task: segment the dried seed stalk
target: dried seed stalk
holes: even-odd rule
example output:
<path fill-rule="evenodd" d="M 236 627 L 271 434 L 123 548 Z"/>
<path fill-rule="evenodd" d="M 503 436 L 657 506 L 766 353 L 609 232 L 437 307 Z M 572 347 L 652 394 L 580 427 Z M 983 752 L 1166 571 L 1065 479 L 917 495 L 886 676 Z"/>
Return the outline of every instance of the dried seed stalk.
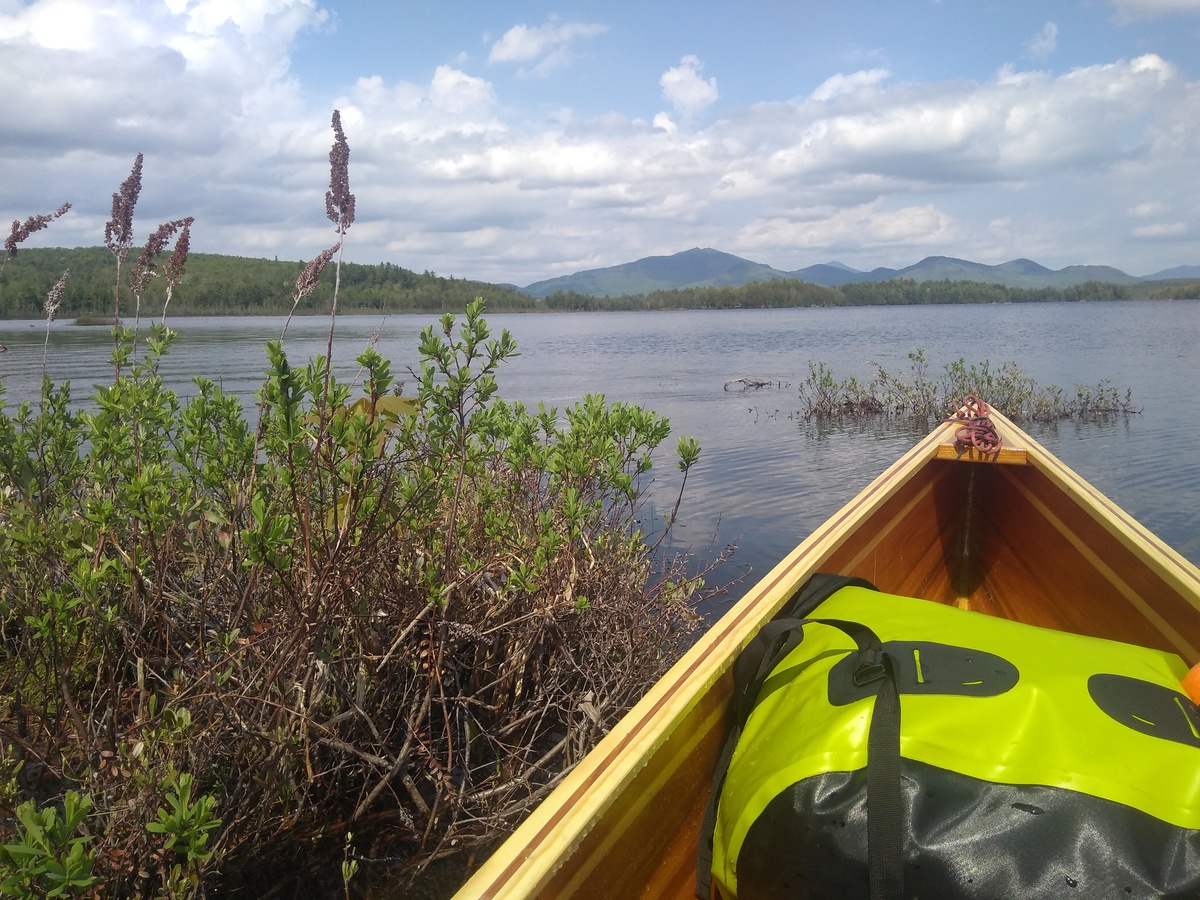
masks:
<path fill-rule="evenodd" d="M 166 311 L 172 297 L 173 290 L 181 281 L 183 277 L 190 245 L 190 228 L 194 221 L 194 217 L 187 217 L 177 222 L 181 227 L 174 249 L 165 267 L 165 275 L 167 284 L 162 316 L 162 320 L 165 324 Z"/>
<path fill-rule="evenodd" d="M 350 152 L 342 126 L 339 110 L 334 110 L 331 123 L 336 138 L 329 154 L 331 174 L 330 181 L 330 189 L 326 194 L 326 207 L 328 219 L 336 224 L 338 234 L 344 234 L 353 222 L 355 215 L 355 195 L 349 191 L 348 166 Z"/>
<path fill-rule="evenodd" d="M 121 265 L 127 255 L 132 244 L 133 230 L 133 214 L 141 189 L 143 154 L 139 153 L 136 157 L 129 176 L 122 183 L 118 192 L 113 192 L 111 216 L 105 227 L 105 245 L 113 254 L 116 260 L 116 282 L 114 286 L 114 332 L 120 325 L 120 312 L 119 314 Z M 120 376 L 120 365 L 116 369 L 116 376 Z"/>
<path fill-rule="evenodd" d="M 46 215 L 36 215 L 28 217 L 23 224 L 18 220 L 13 221 L 10 235 L 4 243 L 7 259 L 15 257 L 18 251 L 18 245 L 23 242 L 34 233 L 43 230 L 54 220 L 66 214 L 71 208 L 71 203 L 64 203 L 53 213 Z"/>

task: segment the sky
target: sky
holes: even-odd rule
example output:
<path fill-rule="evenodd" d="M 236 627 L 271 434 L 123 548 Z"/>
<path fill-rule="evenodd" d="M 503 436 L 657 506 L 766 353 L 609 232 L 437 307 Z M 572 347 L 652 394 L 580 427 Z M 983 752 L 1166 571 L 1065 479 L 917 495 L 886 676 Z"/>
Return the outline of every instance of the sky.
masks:
<path fill-rule="evenodd" d="M 1112 265 L 1136 276 L 1200 262 L 1200 0 L 760 0 L 745 4 L 699 0 L 568 2 L 454 0 L 0 0 L 0 220 L 21 219 L 72 203 L 72 210 L 21 246 L 100 246 L 114 193 L 141 152 L 146 156 L 134 243 L 165 221 L 193 215 L 192 251 L 308 260 L 337 240 L 325 213 L 332 110 L 339 109 L 350 150 L 350 182 L 358 211 L 343 250 L 348 259 L 515 285 L 698 247 L 710 247 L 789 271 L 832 260 L 862 270 L 905 266 L 936 254 L 995 264 L 1023 256 L 1055 269 L 1078 264 Z"/>

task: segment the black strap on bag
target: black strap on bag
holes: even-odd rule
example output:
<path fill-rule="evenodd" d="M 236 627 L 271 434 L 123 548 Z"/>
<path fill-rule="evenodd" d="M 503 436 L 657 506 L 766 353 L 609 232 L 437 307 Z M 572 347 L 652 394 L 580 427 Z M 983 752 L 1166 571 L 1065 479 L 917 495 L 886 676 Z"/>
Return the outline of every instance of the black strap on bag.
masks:
<path fill-rule="evenodd" d="M 873 678 L 879 682 L 868 738 L 867 805 L 868 856 L 871 900 L 898 900 L 903 897 L 904 827 L 904 810 L 901 789 L 900 723 L 900 701 L 893 659 L 885 652 L 880 652 L 880 663 L 883 671 Z"/>
<path fill-rule="evenodd" d="M 732 756 L 765 681 L 777 665 L 803 641 L 805 624 L 822 624 L 839 628 L 854 640 L 857 648 L 852 678 L 857 686 L 878 685 L 868 738 L 867 795 L 867 829 L 871 900 L 899 900 L 903 895 L 904 826 L 900 776 L 900 705 L 894 665 L 877 635 L 863 624 L 839 620 L 806 618 L 807 614 L 842 587 L 854 586 L 877 590 L 872 584 L 860 578 L 819 573 L 812 576 L 782 612 L 760 630 L 734 661 L 733 721 L 716 767 L 712 788 L 703 819 L 698 853 L 696 898 L 711 900 L 713 840 L 719 797 Z"/>

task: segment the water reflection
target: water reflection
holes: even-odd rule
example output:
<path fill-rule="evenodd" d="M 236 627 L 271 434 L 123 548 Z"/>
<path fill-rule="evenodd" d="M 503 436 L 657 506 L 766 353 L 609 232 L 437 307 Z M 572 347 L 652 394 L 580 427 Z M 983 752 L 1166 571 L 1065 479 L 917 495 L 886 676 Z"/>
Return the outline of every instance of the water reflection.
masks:
<path fill-rule="evenodd" d="M 563 407 L 593 392 L 653 409 L 671 418 L 675 436 L 694 435 L 705 449 L 690 479 L 675 537 L 702 552 L 740 540 L 732 572 L 748 567 L 761 575 L 922 435 L 921 430 L 874 420 L 825 426 L 802 419 L 796 390 L 812 362 L 826 362 L 837 377 L 871 377 L 875 361 L 893 373 L 908 372 L 910 351 L 923 347 L 933 375 L 952 360 L 1016 362 L 1037 382 L 1072 388 L 1108 379 L 1120 389 L 1131 388 L 1142 414 L 1101 423 L 1068 423 L 1030 428 L 1037 439 L 1192 561 L 1200 561 L 1200 533 L 1193 516 L 1200 503 L 1200 397 L 1191 388 L 1200 372 L 1193 350 L 1200 341 L 1200 302 L 1123 302 L 1119 303 L 644 313 L 494 315 L 488 323 L 511 330 L 522 354 L 500 370 L 500 392 L 508 398 Z M 252 405 L 266 365 L 263 344 L 279 336 L 282 318 L 173 319 L 180 339 L 161 369 L 170 386 L 184 396 L 194 394 L 191 378 L 202 374 Z M 337 376 L 351 380 L 357 371 L 354 357 L 373 340 L 403 382 L 406 368 L 418 366 L 418 335 L 434 315 L 339 318 L 334 357 Z M 50 335 L 49 374 L 57 380 L 70 379 L 78 401 L 112 377 L 108 329 L 53 324 Z M 0 375 L 9 405 L 36 396 L 42 368 L 43 323 L 0 322 L 0 342 L 10 347 L 0 358 Z M 285 346 L 294 364 L 326 350 L 327 319 L 293 319 Z M 667 447 L 652 474 L 651 503 L 673 504 L 679 476 Z M 754 391 L 725 390 L 726 382 L 750 374 L 787 385 Z"/>

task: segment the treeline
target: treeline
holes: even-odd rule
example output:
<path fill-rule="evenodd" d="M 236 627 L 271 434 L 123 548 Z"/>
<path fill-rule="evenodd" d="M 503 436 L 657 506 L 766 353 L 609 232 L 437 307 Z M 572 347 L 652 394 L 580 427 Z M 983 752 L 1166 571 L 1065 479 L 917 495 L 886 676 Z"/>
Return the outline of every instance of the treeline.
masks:
<path fill-rule="evenodd" d="M 918 281 L 903 279 L 828 287 L 797 280 L 758 282 L 736 287 L 694 287 L 617 297 L 596 297 L 572 291 L 558 291 L 541 300 L 507 287 L 412 271 L 388 262 L 375 265 L 343 264 L 338 308 L 345 312 L 444 312 L 461 310 L 477 296 L 485 296 L 492 311 L 594 311 L 818 307 L 927 304 L 1104 301 L 1135 299 L 1186 299 L 1200 297 L 1199 281 L 1148 282 L 1124 285 L 1094 281 L 1063 288 L 1018 288 L 974 281 Z M 104 247 L 67 249 L 26 249 L 5 263 L 0 280 L 0 318 L 41 318 L 47 293 L 65 269 L 70 269 L 59 317 L 110 317 L 113 309 L 114 259 Z M 183 282 L 173 293 L 169 312 L 174 315 L 284 315 L 291 307 L 294 284 L 305 263 L 207 254 L 191 254 Z M 335 267 L 328 266 L 315 293 L 301 301 L 297 313 L 324 313 L 330 307 Z M 140 308 L 144 317 L 160 314 L 165 294 L 160 280 L 152 281 Z M 123 314 L 127 314 L 127 288 L 122 285 Z M 122 280 L 127 284 L 130 265 L 125 265 Z"/>
<path fill-rule="evenodd" d="M 115 260 L 105 247 L 66 249 L 23 249 L 5 264 L 0 280 L 0 318 L 41 318 L 47 293 L 65 269 L 70 269 L 59 317 L 111 317 L 113 311 Z M 183 282 L 173 292 L 169 310 L 172 315 L 226 315 L 285 314 L 291 309 L 295 281 L 306 262 L 258 259 L 208 254 L 190 254 Z M 348 313 L 374 311 L 411 312 L 460 311 L 483 293 L 493 311 L 531 309 L 532 298 L 507 288 L 425 272 L 420 274 L 393 264 L 366 265 L 350 263 L 342 266 L 338 308 Z M 319 287 L 299 304 L 298 313 L 323 313 L 329 310 L 336 269 L 331 265 L 324 270 Z M 160 315 L 166 292 L 161 279 L 154 279 L 142 299 L 142 316 Z M 129 315 L 128 274 L 139 251 L 135 248 L 122 270 L 122 315 Z"/>
<path fill-rule="evenodd" d="M 983 282 L 941 280 L 918 282 L 906 278 L 880 282 L 866 282 L 843 285 L 840 289 L 848 305 L 904 305 L 970 303 L 990 303 L 1106 301 L 1131 299 L 1134 295 L 1129 286 L 1091 281 L 1064 288 L 1018 288 Z"/>
<path fill-rule="evenodd" d="M 554 310 L 713 309 L 988 303 L 1106 301 L 1153 297 L 1157 299 L 1181 299 L 1185 297 L 1200 297 L 1200 283 L 1182 287 L 1167 296 L 1151 293 L 1150 285 L 1125 285 L 1091 282 L 1064 288 L 1016 288 L 981 282 L 943 280 L 919 282 L 907 278 L 886 281 L 853 283 L 837 287 L 827 287 L 796 280 L 784 280 L 752 283 L 739 287 L 701 287 L 662 291 L 631 297 L 594 297 L 570 291 L 557 291 L 544 299 L 544 308 Z M 1151 283 L 1160 289 L 1163 283 Z"/>
<path fill-rule="evenodd" d="M 1200 280 L 1172 280 L 1170 281 L 1150 283 L 1145 297 L 1149 299 L 1178 300 L 1200 298 Z"/>
<path fill-rule="evenodd" d="M 654 291 L 647 294 L 617 297 L 596 297 L 572 291 L 556 291 L 542 301 L 543 308 L 550 310 L 586 311 L 591 310 L 669 310 L 692 309 L 767 308 L 846 305 L 839 290 L 796 280 L 751 283 L 738 287 L 696 287 Z"/>

